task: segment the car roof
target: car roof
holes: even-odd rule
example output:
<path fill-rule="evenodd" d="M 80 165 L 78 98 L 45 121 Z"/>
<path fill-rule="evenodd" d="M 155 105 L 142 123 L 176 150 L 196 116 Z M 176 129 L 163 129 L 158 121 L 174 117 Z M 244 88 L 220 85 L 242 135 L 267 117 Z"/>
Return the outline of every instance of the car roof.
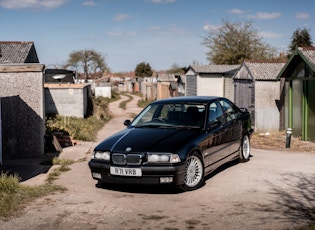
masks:
<path fill-rule="evenodd" d="M 158 100 L 154 102 L 152 102 L 152 104 L 156 104 L 171 103 L 206 103 L 210 101 L 213 101 L 217 99 L 221 98 L 223 97 L 211 96 L 182 96 L 180 97 L 174 97 Z"/>

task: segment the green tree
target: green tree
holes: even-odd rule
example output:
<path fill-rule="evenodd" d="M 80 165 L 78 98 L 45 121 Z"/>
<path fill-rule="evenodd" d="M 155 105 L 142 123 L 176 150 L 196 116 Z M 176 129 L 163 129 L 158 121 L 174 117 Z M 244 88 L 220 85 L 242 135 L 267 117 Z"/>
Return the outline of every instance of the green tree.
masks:
<path fill-rule="evenodd" d="M 136 66 L 135 71 L 135 75 L 138 77 L 151 77 L 153 73 L 153 72 L 149 63 L 141 62 L 143 63 L 140 63 Z"/>
<path fill-rule="evenodd" d="M 214 30 L 210 30 L 204 38 L 202 44 L 210 50 L 206 53 L 207 55 L 207 59 L 210 63 L 217 64 L 241 64 L 244 60 L 249 59 L 256 59 L 260 60 L 271 59 L 276 56 L 276 49 L 271 47 L 267 44 L 263 43 L 258 33 L 253 27 L 250 21 L 246 21 L 231 22 L 228 20 L 222 20 L 222 26 L 218 29 Z"/>
<path fill-rule="evenodd" d="M 312 46 L 312 39 L 308 29 L 303 28 L 305 29 L 298 29 L 294 31 L 292 36 L 291 38 L 291 42 L 289 46 L 289 55 L 290 55 L 295 51 L 296 47 L 307 47 Z"/>
<path fill-rule="evenodd" d="M 81 50 L 77 51 L 74 51 L 69 54 L 69 58 L 64 66 L 66 69 L 70 68 L 77 71 L 77 72 L 81 72 L 83 73 L 85 77 L 85 81 L 86 81 L 91 78 L 91 76 L 98 74 L 101 77 L 105 71 L 109 71 L 109 69 L 105 61 L 105 57 L 101 53 L 97 52 L 94 50 Z"/>

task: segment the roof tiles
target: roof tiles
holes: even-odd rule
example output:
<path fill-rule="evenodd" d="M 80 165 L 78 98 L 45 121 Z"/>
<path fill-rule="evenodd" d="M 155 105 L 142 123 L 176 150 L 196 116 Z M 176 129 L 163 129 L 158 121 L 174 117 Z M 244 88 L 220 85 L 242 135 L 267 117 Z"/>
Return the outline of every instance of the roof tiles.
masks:
<path fill-rule="evenodd" d="M 224 73 L 236 70 L 237 69 L 241 66 L 239 65 L 192 65 L 191 67 L 195 72 L 200 73 Z"/>
<path fill-rule="evenodd" d="M 12 64 L 33 63 L 39 63 L 39 62 L 35 48 L 33 42 L 28 42 L 8 41 L 0 41 L 0 64 Z"/>
<path fill-rule="evenodd" d="M 278 75 L 282 69 L 285 65 L 285 62 L 281 62 L 265 61 L 267 62 L 261 61 L 245 61 L 244 63 L 247 67 L 250 72 L 256 81 L 257 80 L 276 80 Z"/>

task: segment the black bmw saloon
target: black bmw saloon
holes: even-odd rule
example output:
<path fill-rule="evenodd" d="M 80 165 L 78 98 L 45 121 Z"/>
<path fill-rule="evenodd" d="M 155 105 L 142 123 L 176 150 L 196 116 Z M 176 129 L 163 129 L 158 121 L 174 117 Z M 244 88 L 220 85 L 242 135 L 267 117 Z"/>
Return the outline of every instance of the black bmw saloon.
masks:
<path fill-rule="evenodd" d="M 185 191 L 197 189 L 203 184 L 205 176 L 227 162 L 237 160 L 241 162 L 247 162 L 250 157 L 250 138 L 253 131 L 250 114 L 246 109 L 240 109 L 227 98 L 204 96 L 192 96 L 188 97 L 177 97 L 154 101 L 141 111 L 132 121 L 127 119 L 124 123 L 127 127 L 121 131 L 107 138 L 97 145 L 88 164 L 93 178 L 102 183 L 141 184 L 153 185 L 166 184 L 178 187 Z"/>

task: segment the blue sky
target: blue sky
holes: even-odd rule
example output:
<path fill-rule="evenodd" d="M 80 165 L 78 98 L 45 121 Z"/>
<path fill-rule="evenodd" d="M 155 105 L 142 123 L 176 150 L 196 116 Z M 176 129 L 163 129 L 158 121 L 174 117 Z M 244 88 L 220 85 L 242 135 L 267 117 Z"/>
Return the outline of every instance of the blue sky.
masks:
<path fill-rule="evenodd" d="M 93 49 L 103 54 L 110 69 L 114 72 L 133 71 L 138 63 L 144 62 L 149 63 L 154 70 L 167 70 L 174 64 L 181 66 L 188 66 L 194 62 L 201 64 L 208 64 L 205 54 L 207 50 L 201 43 L 208 30 L 220 27 L 223 19 L 228 19 L 233 22 L 239 20 L 251 20 L 263 41 L 280 51 L 286 51 L 294 31 L 299 28 L 309 29 L 313 42 L 315 42 L 315 19 L 315 0 L 294 1 L 290 0 L 266 0 L 262 1 L 246 0 L 132 0 L 0 0 L 0 24 L 2 41 L 34 41 L 40 62 L 48 68 L 64 64 L 67 60 L 71 52 L 84 49 Z"/>

